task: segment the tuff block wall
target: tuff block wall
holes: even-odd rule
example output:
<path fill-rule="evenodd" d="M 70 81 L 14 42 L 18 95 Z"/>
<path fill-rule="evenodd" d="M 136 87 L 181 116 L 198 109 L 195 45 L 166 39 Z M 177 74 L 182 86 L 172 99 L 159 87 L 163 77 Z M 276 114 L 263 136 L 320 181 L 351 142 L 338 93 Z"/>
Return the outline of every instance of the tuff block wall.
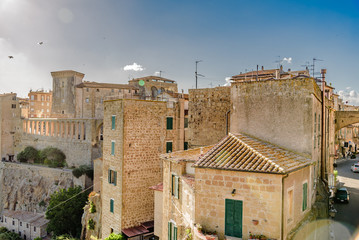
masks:
<path fill-rule="evenodd" d="M 209 145 L 217 143 L 221 139 L 226 136 L 230 121 L 229 116 L 229 112 L 231 109 L 231 94 L 230 96 L 231 88 L 229 87 L 214 87 L 216 88 L 198 89 L 189 89 L 189 105 L 188 136 L 188 140 L 191 148 Z"/>
<path fill-rule="evenodd" d="M 122 229 L 137 226 L 144 222 L 154 220 L 154 192 L 148 188 L 161 182 L 162 178 L 162 166 L 158 155 L 165 152 L 166 122 L 166 103 L 162 102 L 124 99 L 113 100 L 105 101 L 104 120 L 103 168 L 102 203 L 103 214 L 102 217 L 102 238 L 106 237 L 111 233 L 111 229 L 115 232 L 121 232 Z M 116 185 L 108 182 L 109 169 L 117 172 L 117 180 Z M 110 199 L 114 199 L 114 212 L 110 213 Z M 111 119 L 113 115 L 116 120 L 115 129 L 112 129 Z M 113 155 L 111 153 L 111 147 L 113 141 L 116 148 Z"/>

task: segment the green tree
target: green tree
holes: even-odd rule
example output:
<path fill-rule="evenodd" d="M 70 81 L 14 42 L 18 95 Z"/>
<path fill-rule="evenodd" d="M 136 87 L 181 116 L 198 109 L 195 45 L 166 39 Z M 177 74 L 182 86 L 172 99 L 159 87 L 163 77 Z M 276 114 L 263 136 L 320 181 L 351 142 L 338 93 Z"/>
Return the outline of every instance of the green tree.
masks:
<path fill-rule="evenodd" d="M 80 237 L 82 225 L 81 224 L 81 219 L 83 212 L 83 207 L 85 206 L 87 199 L 87 193 L 82 191 L 81 186 L 71 187 L 67 189 L 62 189 L 57 192 L 53 193 L 50 198 L 48 209 L 46 212 L 46 218 L 50 220 L 47 226 L 47 231 L 52 233 L 56 236 L 67 234 L 76 237 Z"/>
<path fill-rule="evenodd" d="M 122 240 L 126 239 L 121 235 L 123 234 L 118 234 L 112 233 L 106 238 L 104 239 L 107 240 Z"/>
<path fill-rule="evenodd" d="M 9 232 L 0 233 L 0 240 L 22 240 L 22 239 L 19 234 L 13 232 L 7 231 Z"/>
<path fill-rule="evenodd" d="M 52 147 L 47 147 L 40 151 L 39 156 L 40 162 L 45 164 L 51 167 L 64 167 L 66 163 L 65 158 L 66 160 L 66 157 L 64 153 L 59 149 Z"/>
<path fill-rule="evenodd" d="M 39 152 L 34 147 L 28 146 L 21 152 L 17 155 L 17 159 L 21 162 L 28 162 L 30 161 L 37 162 L 39 158 Z"/>

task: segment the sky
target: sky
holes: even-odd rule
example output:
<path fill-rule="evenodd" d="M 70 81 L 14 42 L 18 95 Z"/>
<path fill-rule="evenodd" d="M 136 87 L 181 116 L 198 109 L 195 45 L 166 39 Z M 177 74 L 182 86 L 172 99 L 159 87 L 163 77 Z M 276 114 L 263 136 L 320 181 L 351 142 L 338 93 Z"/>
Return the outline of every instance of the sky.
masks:
<path fill-rule="evenodd" d="M 313 58 L 321 59 L 315 62 L 315 72 L 320 72 L 321 67 L 327 69 L 327 80 L 348 104 L 359 105 L 359 79 L 357 72 L 359 61 L 359 1 L 272 0 L 142 0 L 0 0 L 0 93 L 15 92 L 21 97 L 25 97 L 30 89 L 34 90 L 43 89 L 48 90 L 52 88 L 51 71 L 74 70 L 85 74 L 84 80 L 109 83 L 125 83 L 132 78 L 159 74 L 163 77 L 177 81 L 178 87 L 186 92 L 195 86 L 195 61 L 200 60 L 197 72 L 205 76 L 198 79 L 198 88 L 207 88 L 226 84 L 225 79 L 239 73 L 256 69 L 257 65 L 266 69 L 277 68 L 280 61 L 285 69 L 300 70 L 313 63 Z"/>

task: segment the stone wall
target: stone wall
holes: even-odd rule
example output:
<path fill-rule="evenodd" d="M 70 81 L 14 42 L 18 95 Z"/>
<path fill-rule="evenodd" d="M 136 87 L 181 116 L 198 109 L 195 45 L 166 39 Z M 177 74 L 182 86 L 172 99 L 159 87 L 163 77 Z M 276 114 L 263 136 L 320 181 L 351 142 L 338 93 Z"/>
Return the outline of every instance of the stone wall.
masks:
<path fill-rule="evenodd" d="M 248 239 L 250 232 L 254 234 L 262 234 L 275 239 L 280 239 L 281 228 L 282 176 L 275 174 L 268 174 L 248 172 L 244 172 L 196 168 L 195 189 L 195 221 L 201 224 L 203 228 L 212 231 L 216 231 L 219 235 L 220 239 L 223 239 L 225 230 L 225 199 L 239 200 L 243 201 L 243 218 L 242 227 L 243 239 Z M 258 220 L 258 225 L 254 225 L 252 220 Z M 231 194 L 233 189 L 237 189 L 235 195 Z"/>
<path fill-rule="evenodd" d="M 82 222 L 82 229 L 81 238 L 79 239 L 85 240 L 100 239 L 101 237 L 101 225 L 102 227 L 101 218 L 101 198 L 100 194 L 93 194 L 95 195 L 90 194 L 88 203 L 85 205 L 84 209 L 84 213 L 82 217 L 81 224 Z M 95 224 L 94 229 L 89 229 L 88 225 L 90 218 Z M 91 212 L 92 205 L 93 205 L 94 212 Z"/>
<path fill-rule="evenodd" d="M 231 133 L 245 133 L 294 151 L 307 154 L 312 156 L 313 146 L 314 122 L 314 112 L 321 112 L 320 104 L 315 104 L 321 100 L 319 88 L 313 79 L 303 78 L 296 79 L 258 81 L 254 82 L 242 82 L 232 83 L 231 97 L 233 105 L 231 113 Z"/>
<path fill-rule="evenodd" d="M 217 88 L 197 89 L 189 89 L 189 113 L 188 140 L 191 148 L 209 145 L 217 143 L 221 139 L 227 135 L 227 128 L 229 128 L 229 118 L 227 127 L 227 116 L 229 116 L 228 112 L 231 108 L 230 87 L 215 87 Z"/>
<path fill-rule="evenodd" d="M 83 176 L 78 179 L 73 176 L 71 170 L 49 168 L 42 166 L 36 166 L 27 164 L 0 162 L 0 183 L 1 205 L 3 209 L 29 211 L 44 212 L 50 199 L 50 195 L 59 189 L 68 188 L 77 185 L 84 187 L 85 181 L 85 176 Z M 44 205 L 38 205 L 43 201 Z"/>
<path fill-rule="evenodd" d="M 144 222 L 154 220 L 154 192 L 149 187 L 160 183 L 162 174 L 159 154 L 165 152 L 166 120 L 166 102 L 161 102 L 124 99 L 105 101 L 104 126 L 103 161 L 102 207 L 103 211 L 102 218 L 102 237 L 105 238 L 110 234 L 112 228 L 114 232 L 121 232 L 122 229 L 137 226 Z M 108 173 L 109 169 L 117 172 L 117 181 L 115 185 L 108 182 Z M 114 199 L 114 213 L 110 213 L 110 199 Z M 112 115 L 116 117 L 115 129 L 112 129 L 111 122 Z M 111 155 L 111 145 L 113 141 L 115 145 L 115 150 L 114 155 Z"/>

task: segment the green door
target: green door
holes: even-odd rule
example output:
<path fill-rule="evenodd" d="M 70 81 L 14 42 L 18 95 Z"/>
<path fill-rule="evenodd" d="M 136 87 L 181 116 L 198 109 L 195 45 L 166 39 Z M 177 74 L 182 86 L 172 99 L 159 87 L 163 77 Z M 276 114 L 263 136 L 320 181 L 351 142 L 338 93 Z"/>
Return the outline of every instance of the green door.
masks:
<path fill-rule="evenodd" d="M 242 238 L 242 224 L 243 206 L 243 202 L 238 200 L 225 199 L 225 235 L 230 236 Z"/>

